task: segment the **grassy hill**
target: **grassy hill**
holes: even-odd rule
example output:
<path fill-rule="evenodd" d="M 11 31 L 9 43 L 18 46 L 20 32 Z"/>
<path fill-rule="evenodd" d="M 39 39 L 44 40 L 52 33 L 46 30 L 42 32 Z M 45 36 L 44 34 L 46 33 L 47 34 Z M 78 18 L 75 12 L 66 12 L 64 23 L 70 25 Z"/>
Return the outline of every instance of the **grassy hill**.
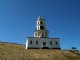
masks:
<path fill-rule="evenodd" d="M 61 50 L 57 50 L 55 49 L 56 50 L 52 49 L 29 49 L 27 50 L 26 51 L 25 46 L 16 44 L 6 43 L 0 43 L 0 60 L 80 60 L 80 54 L 75 51 Z"/>

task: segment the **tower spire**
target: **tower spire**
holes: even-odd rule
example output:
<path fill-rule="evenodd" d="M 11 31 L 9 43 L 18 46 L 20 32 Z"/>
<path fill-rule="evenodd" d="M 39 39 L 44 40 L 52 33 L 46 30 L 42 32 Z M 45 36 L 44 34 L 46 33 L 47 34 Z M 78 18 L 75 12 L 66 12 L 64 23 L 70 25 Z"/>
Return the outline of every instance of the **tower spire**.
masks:
<path fill-rule="evenodd" d="M 39 16 L 37 20 L 43 20 L 43 17 L 41 16 Z"/>

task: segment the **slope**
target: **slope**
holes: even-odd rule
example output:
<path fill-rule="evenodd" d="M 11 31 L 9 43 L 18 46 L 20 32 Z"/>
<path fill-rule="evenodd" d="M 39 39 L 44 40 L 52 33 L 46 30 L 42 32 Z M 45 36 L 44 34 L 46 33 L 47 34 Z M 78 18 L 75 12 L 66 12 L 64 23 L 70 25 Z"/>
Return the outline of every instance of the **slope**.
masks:
<path fill-rule="evenodd" d="M 26 50 L 24 45 L 15 44 L 9 43 L 0 43 L 0 60 L 80 60 L 80 55 L 74 52 L 73 52 L 66 50 L 60 50 L 54 49 L 56 50 L 52 49 L 30 49 Z"/>

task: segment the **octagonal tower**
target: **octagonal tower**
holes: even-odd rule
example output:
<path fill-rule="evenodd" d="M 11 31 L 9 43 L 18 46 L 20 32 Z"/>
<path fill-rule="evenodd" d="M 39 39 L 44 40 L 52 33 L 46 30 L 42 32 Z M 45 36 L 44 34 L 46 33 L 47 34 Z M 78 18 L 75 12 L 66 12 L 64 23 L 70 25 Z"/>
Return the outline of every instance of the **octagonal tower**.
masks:
<path fill-rule="evenodd" d="M 44 19 L 40 16 L 39 16 L 36 22 L 36 29 L 34 33 L 34 37 L 43 38 L 47 38 L 48 36 L 48 29 L 47 31 L 46 26 L 45 19 Z"/>

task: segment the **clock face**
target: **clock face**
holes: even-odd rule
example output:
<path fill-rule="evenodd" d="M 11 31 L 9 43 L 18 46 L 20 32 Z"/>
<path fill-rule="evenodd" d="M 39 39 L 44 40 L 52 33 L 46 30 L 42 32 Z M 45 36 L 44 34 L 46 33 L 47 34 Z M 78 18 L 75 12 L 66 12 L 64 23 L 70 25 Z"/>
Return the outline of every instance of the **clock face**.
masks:
<path fill-rule="evenodd" d="M 43 30 L 44 30 L 44 26 L 40 26 L 40 29 Z"/>

